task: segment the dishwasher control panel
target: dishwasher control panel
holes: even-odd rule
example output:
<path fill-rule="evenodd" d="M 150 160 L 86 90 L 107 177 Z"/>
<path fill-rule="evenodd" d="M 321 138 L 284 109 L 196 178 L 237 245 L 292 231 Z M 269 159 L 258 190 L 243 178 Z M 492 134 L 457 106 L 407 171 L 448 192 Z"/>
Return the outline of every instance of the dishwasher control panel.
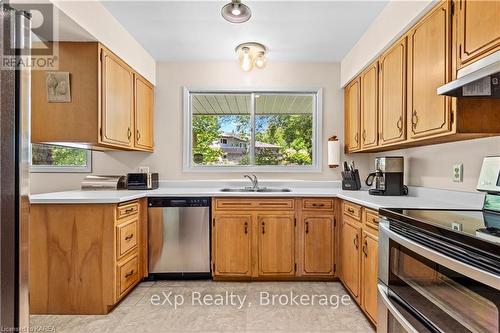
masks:
<path fill-rule="evenodd" d="M 193 197 L 185 198 L 181 197 L 177 198 L 167 197 L 164 198 L 160 197 L 152 197 L 148 199 L 148 206 L 151 207 L 210 207 L 210 198 L 202 197 Z"/>

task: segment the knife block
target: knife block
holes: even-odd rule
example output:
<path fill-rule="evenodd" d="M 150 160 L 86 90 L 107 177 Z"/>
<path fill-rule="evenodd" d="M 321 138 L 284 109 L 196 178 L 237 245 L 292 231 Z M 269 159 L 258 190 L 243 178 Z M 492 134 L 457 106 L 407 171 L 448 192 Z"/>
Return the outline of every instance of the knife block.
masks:
<path fill-rule="evenodd" d="M 341 172 L 342 176 L 342 189 L 345 190 L 360 190 L 361 188 L 361 183 L 358 169 L 353 170 L 355 171 L 345 171 Z"/>

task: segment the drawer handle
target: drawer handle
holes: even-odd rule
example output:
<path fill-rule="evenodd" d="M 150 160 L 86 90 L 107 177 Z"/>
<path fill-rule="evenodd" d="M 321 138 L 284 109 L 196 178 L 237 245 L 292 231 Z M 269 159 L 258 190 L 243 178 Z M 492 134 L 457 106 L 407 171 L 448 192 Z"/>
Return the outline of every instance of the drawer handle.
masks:
<path fill-rule="evenodd" d="M 134 274 L 134 269 L 131 270 L 131 271 L 124 275 L 126 276 L 123 277 L 128 278 Z"/>
<path fill-rule="evenodd" d="M 372 221 L 374 224 L 378 224 L 378 220 L 375 218 L 373 218 Z"/>
<path fill-rule="evenodd" d="M 133 238 L 134 234 L 129 234 L 129 235 L 125 237 L 126 242 L 127 241 Z"/>
<path fill-rule="evenodd" d="M 354 214 L 355 213 L 354 209 L 350 208 L 347 209 L 349 213 Z"/>
<path fill-rule="evenodd" d="M 262 234 L 265 234 L 265 222 L 262 222 Z"/>
<path fill-rule="evenodd" d="M 323 203 L 318 203 L 320 204 L 316 203 L 313 203 L 312 206 L 315 207 L 323 207 L 326 205 Z"/>
<path fill-rule="evenodd" d="M 248 234 L 248 222 L 245 222 L 244 225 L 244 233 L 247 234 Z"/>
<path fill-rule="evenodd" d="M 305 233 L 308 234 L 309 232 L 309 222 L 305 222 Z"/>
<path fill-rule="evenodd" d="M 359 237 L 357 234 L 353 241 L 354 244 L 357 250 L 359 247 Z"/>
<path fill-rule="evenodd" d="M 132 207 L 127 209 L 126 208 L 125 213 L 130 213 L 135 211 L 135 208 Z"/>

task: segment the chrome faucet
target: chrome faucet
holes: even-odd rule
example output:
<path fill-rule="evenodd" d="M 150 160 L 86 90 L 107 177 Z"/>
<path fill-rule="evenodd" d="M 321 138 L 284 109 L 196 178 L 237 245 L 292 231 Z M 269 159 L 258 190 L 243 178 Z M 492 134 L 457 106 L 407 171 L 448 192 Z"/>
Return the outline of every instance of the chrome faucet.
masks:
<path fill-rule="evenodd" d="M 259 188 L 258 183 L 258 179 L 256 175 L 244 175 L 244 178 L 248 178 L 251 182 L 252 183 L 251 190 L 253 191 L 257 191 Z"/>

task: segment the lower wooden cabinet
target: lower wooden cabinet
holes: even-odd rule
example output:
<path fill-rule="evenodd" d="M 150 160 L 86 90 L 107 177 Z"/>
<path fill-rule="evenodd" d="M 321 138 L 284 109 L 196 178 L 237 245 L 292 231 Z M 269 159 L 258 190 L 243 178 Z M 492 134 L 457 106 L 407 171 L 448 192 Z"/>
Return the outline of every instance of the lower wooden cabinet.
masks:
<path fill-rule="evenodd" d="M 261 199 L 247 198 L 215 198 L 213 202 L 212 247 L 213 275 L 215 279 L 323 279 L 330 280 L 335 277 L 335 200 L 327 198 L 290 199 L 286 198 Z"/>
<path fill-rule="evenodd" d="M 233 276 L 250 277 L 252 274 L 252 215 L 236 215 L 228 214 L 214 217 L 213 228 L 213 243 L 214 275 L 219 276 Z"/>
<path fill-rule="evenodd" d="M 341 280 L 356 301 L 360 306 L 372 323 L 376 324 L 377 320 L 377 302 L 378 246 L 378 212 L 347 202 L 343 202 L 344 208 L 357 209 L 361 210 L 361 215 L 358 219 L 347 214 L 345 209 L 342 220 L 340 248 Z"/>
<path fill-rule="evenodd" d="M 328 214 L 306 213 L 302 215 L 303 233 L 303 246 L 302 275 L 321 276 L 333 276 L 335 272 L 334 242 L 335 230 L 335 217 Z"/>
<path fill-rule="evenodd" d="M 258 240 L 259 245 L 258 249 L 259 259 L 259 265 L 258 270 L 259 276 L 295 276 L 295 217 L 293 213 L 289 214 L 264 214 L 260 213 L 256 216 L 259 229 Z"/>
<path fill-rule="evenodd" d="M 361 231 L 361 224 L 350 217 L 344 215 L 342 223 L 341 240 L 341 254 L 342 276 L 342 280 L 347 289 L 349 290 L 357 302 L 359 303 L 360 299 L 360 265 L 361 257 L 360 253 Z"/>
<path fill-rule="evenodd" d="M 43 204 L 30 205 L 30 314 L 107 314 L 147 273 L 147 231 L 146 198 L 141 200 L 122 204 Z"/>

